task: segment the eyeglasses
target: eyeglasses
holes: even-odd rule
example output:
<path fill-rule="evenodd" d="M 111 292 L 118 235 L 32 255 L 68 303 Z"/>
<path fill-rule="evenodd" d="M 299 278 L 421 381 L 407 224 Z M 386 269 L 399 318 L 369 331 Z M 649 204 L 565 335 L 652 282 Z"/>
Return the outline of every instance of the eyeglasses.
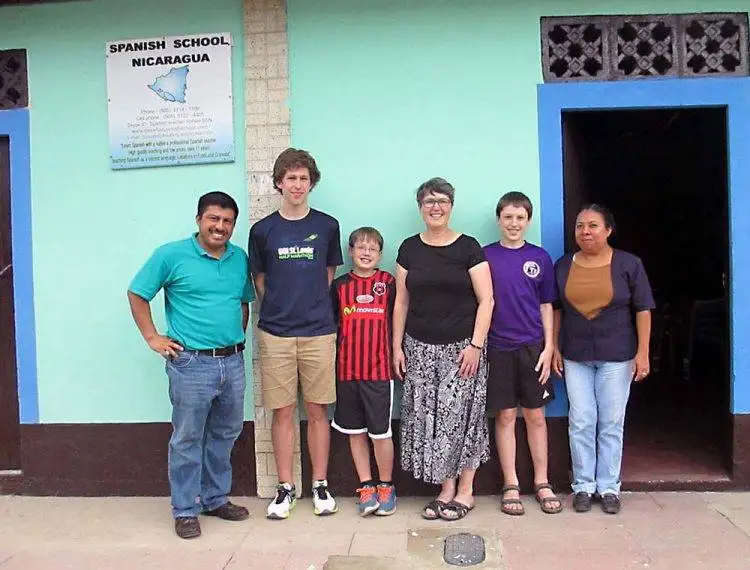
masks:
<path fill-rule="evenodd" d="M 354 250 L 359 253 L 365 253 L 376 254 L 380 253 L 380 249 L 372 246 L 368 246 L 358 245 L 354 247 Z"/>
<path fill-rule="evenodd" d="M 421 204 L 423 208 L 432 209 L 436 204 L 439 208 L 443 209 L 453 204 L 450 199 L 436 199 L 428 198 L 423 200 Z"/>

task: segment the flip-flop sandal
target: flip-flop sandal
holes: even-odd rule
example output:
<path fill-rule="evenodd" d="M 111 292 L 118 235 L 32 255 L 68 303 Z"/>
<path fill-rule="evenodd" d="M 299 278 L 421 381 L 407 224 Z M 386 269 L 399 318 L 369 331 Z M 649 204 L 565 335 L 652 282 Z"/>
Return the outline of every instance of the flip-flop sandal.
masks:
<path fill-rule="evenodd" d="M 547 514 L 555 514 L 560 513 L 563 509 L 562 501 L 555 495 L 548 497 L 541 498 L 539 495 L 539 491 L 546 489 L 553 490 L 549 483 L 542 483 L 535 486 L 535 497 L 542 511 Z M 549 505 L 555 502 L 559 503 L 556 508 Z"/>
<path fill-rule="evenodd" d="M 505 498 L 504 495 L 510 491 L 516 491 L 520 493 L 520 487 L 517 485 L 507 485 L 502 488 L 501 508 L 501 512 L 508 515 L 515 516 L 525 515 L 525 510 L 522 501 L 518 498 Z M 520 508 L 511 508 L 512 505 L 520 505 Z"/>
<path fill-rule="evenodd" d="M 444 505 L 441 512 L 441 518 L 446 521 L 456 521 L 464 518 L 470 511 L 474 509 L 474 505 L 470 506 L 464 504 L 454 500 Z M 457 516 L 453 517 L 448 517 L 443 514 L 446 512 L 455 512 Z"/>
<path fill-rule="evenodd" d="M 426 504 L 423 508 L 422 514 L 422 518 L 426 520 L 436 520 L 441 518 L 440 514 L 441 510 L 447 506 L 447 503 L 436 499 Z M 432 511 L 433 514 L 428 514 L 428 511 Z"/>

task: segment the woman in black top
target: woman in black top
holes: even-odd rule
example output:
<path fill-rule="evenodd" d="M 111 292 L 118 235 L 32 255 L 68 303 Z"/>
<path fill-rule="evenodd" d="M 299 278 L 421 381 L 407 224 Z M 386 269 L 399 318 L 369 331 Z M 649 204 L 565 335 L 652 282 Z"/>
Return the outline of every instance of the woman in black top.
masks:
<path fill-rule="evenodd" d="M 400 246 L 397 259 L 396 284 L 393 330 L 393 356 L 396 375 L 404 380 L 401 420 L 401 467 L 429 483 L 442 484 L 442 489 L 437 498 L 424 507 L 423 516 L 429 519 L 442 518 L 453 521 L 462 518 L 474 507 L 473 482 L 476 469 L 489 458 L 488 430 L 485 412 L 487 369 L 484 347 L 492 315 L 493 301 L 491 275 L 481 247 L 475 239 L 452 230 L 448 225 L 454 202 L 454 188 L 443 179 L 434 178 L 419 186 L 417 200 L 426 227 L 425 231 L 407 239 Z"/>

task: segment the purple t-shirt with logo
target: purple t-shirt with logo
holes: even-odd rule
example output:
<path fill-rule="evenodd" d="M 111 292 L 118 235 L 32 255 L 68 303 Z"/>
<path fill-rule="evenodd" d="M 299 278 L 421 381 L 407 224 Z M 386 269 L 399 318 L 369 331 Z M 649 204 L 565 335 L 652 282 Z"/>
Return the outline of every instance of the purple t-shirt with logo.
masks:
<path fill-rule="evenodd" d="M 498 241 L 483 248 L 491 270 L 495 302 L 488 340 L 488 346 L 501 350 L 513 350 L 531 344 L 543 341 L 544 336 L 540 310 L 540 304 L 551 303 L 557 301 L 557 291 L 553 264 L 550 257 L 544 249 L 528 243 L 517 249 L 513 249 L 502 246 Z"/>

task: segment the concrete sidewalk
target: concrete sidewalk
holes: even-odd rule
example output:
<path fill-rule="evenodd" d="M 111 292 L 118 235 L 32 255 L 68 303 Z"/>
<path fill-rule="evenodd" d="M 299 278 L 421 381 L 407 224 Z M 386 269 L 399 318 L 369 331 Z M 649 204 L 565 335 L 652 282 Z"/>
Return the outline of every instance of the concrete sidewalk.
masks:
<path fill-rule="evenodd" d="M 204 569 L 315 570 L 456 568 L 442 562 L 443 536 L 463 531 L 479 534 L 486 540 L 487 560 L 474 568 L 525 570 L 617 570 L 621 569 L 686 570 L 706 568 L 736 570 L 750 569 L 750 493 L 640 493 L 623 495 L 623 510 L 619 516 L 604 515 L 596 504 L 590 513 L 578 514 L 570 510 L 570 498 L 566 498 L 566 511 L 557 515 L 542 515 L 531 497 L 524 497 L 527 515 L 514 518 L 500 513 L 497 497 L 479 497 L 476 508 L 461 522 L 425 521 L 418 515 L 425 499 L 400 499 L 398 512 L 390 517 L 356 517 L 353 499 L 342 497 L 338 514 L 324 518 L 314 517 L 309 498 L 302 499 L 288 521 L 267 521 L 264 517 L 266 501 L 248 497 L 235 500 L 251 509 L 251 520 L 236 524 L 202 516 L 203 537 L 185 542 L 174 535 L 167 498 L 62 498 L 0 497 L 0 570 L 63 569 Z"/>

